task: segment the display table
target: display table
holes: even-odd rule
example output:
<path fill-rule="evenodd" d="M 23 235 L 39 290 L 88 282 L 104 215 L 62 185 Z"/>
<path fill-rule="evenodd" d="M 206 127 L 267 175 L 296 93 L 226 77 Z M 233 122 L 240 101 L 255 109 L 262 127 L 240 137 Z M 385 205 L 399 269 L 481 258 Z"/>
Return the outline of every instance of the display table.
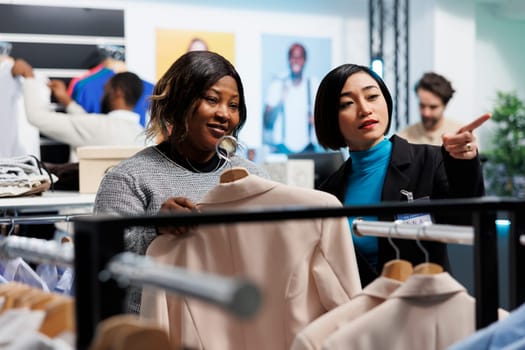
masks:
<path fill-rule="evenodd" d="M 95 198 L 95 194 L 82 194 L 78 192 L 66 191 L 46 191 L 40 196 L 26 197 L 0 198 L 0 211 L 4 212 L 9 211 L 28 213 L 32 212 L 33 213 L 55 211 L 59 211 L 63 209 L 80 208 L 90 208 L 93 206 Z"/>

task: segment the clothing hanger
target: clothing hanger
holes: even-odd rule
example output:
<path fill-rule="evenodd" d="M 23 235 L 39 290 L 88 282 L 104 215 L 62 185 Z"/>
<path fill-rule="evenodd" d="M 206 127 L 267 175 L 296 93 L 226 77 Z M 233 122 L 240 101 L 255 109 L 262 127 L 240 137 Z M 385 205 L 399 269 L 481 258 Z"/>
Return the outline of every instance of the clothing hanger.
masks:
<path fill-rule="evenodd" d="M 10 226 L 9 230 L 6 235 L 7 236 L 9 236 L 15 232 L 16 227 L 15 218 L 13 217 L 9 217 L 10 221 Z"/>
<path fill-rule="evenodd" d="M 102 62 L 106 68 L 113 70 L 115 73 L 126 72 L 127 68 L 125 62 L 125 47 L 118 45 L 98 45 L 98 50 L 102 57 L 104 57 Z"/>
<path fill-rule="evenodd" d="M 11 283 L 4 284 L 0 286 L 0 297 L 3 297 L 4 299 L 0 313 L 13 308 L 16 301 L 22 294 L 28 291 L 31 287 L 22 283 L 14 282 L 9 282 Z"/>
<path fill-rule="evenodd" d="M 242 144 L 234 137 L 230 135 L 227 135 L 220 138 L 216 145 L 216 151 L 218 156 L 226 161 L 226 163 L 230 164 L 230 168 L 225 170 L 220 176 L 220 182 L 221 184 L 233 182 L 246 177 L 250 174 L 245 168 L 241 167 L 231 167 L 231 157 L 237 150 Z"/>
<path fill-rule="evenodd" d="M 398 247 L 396 246 L 391 237 L 391 230 L 389 230 L 388 241 L 396 253 L 396 258 L 385 263 L 382 269 L 381 276 L 403 282 L 407 280 L 409 276 L 413 273 L 413 267 L 410 261 L 400 259 L 400 252 Z M 397 226 L 401 221 L 395 220 L 393 229 L 397 230 Z"/>
<path fill-rule="evenodd" d="M 248 176 L 249 174 L 247 170 L 245 168 L 241 167 L 233 167 L 231 168 L 226 170 L 221 174 L 220 178 L 220 182 L 221 184 L 226 183 L 230 183 Z"/>
<path fill-rule="evenodd" d="M 128 314 L 123 314 L 110 317 L 102 321 L 98 324 L 95 336 L 89 350 L 120 350 L 159 349 L 172 349 L 173 347 L 166 332 L 152 323 L 138 317 L 139 316 Z"/>
<path fill-rule="evenodd" d="M 432 224 L 428 222 L 421 223 L 421 225 L 416 236 L 416 243 L 423 252 L 425 256 L 425 262 L 417 265 L 414 269 L 414 274 L 422 274 L 431 275 L 441 273 L 444 271 L 442 266 L 435 263 L 429 262 L 429 254 L 425 247 L 423 246 L 418 237 L 421 233 L 425 233 L 426 227 Z"/>
<path fill-rule="evenodd" d="M 39 331 L 49 337 L 54 337 L 66 331 L 74 332 L 75 328 L 74 315 L 74 301 L 71 297 L 44 291 L 19 282 L 10 282 L 0 286 L 0 297 L 4 297 L 4 302 L 0 313 L 10 309 L 27 307 L 33 310 L 45 310 L 45 317 Z"/>
<path fill-rule="evenodd" d="M 165 350 L 174 349 L 165 330 L 151 326 L 141 325 L 138 329 L 133 330 L 129 328 L 114 340 L 115 345 L 111 350 L 140 350 L 144 349 L 161 350 Z"/>
<path fill-rule="evenodd" d="M 75 310 L 74 299 L 68 296 L 56 294 L 53 299 L 45 305 L 44 310 L 46 314 L 43 322 L 39 330 L 39 332 L 46 335 L 51 338 L 52 338 L 64 332 L 75 332 Z"/>
<path fill-rule="evenodd" d="M 24 307 L 34 309 L 33 306 L 43 306 L 53 298 L 52 294 L 36 288 L 30 288 L 30 289 L 21 293 L 14 299 L 13 304 L 13 308 L 19 308 Z"/>

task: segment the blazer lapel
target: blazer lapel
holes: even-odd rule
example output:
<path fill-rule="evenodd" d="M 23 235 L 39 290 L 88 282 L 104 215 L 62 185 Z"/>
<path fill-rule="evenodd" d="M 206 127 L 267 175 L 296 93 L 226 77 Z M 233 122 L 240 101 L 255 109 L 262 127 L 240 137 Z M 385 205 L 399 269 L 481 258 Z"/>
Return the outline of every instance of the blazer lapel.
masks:
<path fill-rule="evenodd" d="M 413 157 L 407 142 L 404 140 L 394 135 L 389 139 L 392 143 L 392 155 L 385 179 L 382 195 L 382 201 L 398 201 L 404 198 L 400 191 L 407 188 L 411 179 L 405 174 L 405 170 L 411 162 Z"/>

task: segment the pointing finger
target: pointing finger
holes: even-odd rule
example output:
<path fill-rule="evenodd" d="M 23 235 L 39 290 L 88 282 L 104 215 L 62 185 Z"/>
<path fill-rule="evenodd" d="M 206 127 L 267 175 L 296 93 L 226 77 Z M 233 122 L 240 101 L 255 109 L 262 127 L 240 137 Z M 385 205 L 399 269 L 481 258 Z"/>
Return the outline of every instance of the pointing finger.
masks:
<path fill-rule="evenodd" d="M 458 133 L 461 133 L 467 131 L 471 131 L 477 128 L 487 121 L 487 120 L 491 118 L 491 114 L 490 113 L 486 113 L 481 116 L 472 122 L 466 125 L 459 129 Z"/>

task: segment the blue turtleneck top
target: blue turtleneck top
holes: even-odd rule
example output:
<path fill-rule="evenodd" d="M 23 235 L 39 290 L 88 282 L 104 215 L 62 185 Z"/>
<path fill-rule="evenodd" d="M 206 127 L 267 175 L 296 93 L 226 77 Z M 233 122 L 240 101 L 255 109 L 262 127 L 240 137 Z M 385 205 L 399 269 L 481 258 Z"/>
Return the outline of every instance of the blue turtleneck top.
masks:
<path fill-rule="evenodd" d="M 365 151 L 350 151 L 350 156 L 352 163 L 352 169 L 349 175 L 348 184 L 346 190 L 344 204 L 352 206 L 366 204 L 374 204 L 381 201 L 382 190 L 385 177 L 391 154 L 392 144 L 386 137 L 384 140 L 370 149 Z M 362 237 L 352 234 L 354 243 L 357 249 L 367 260 L 371 265 L 377 268 L 377 253 L 378 249 L 377 238 L 368 236 Z M 377 220 L 377 217 L 364 217 L 365 220 Z M 349 217 L 350 228 L 355 217 Z"/>

